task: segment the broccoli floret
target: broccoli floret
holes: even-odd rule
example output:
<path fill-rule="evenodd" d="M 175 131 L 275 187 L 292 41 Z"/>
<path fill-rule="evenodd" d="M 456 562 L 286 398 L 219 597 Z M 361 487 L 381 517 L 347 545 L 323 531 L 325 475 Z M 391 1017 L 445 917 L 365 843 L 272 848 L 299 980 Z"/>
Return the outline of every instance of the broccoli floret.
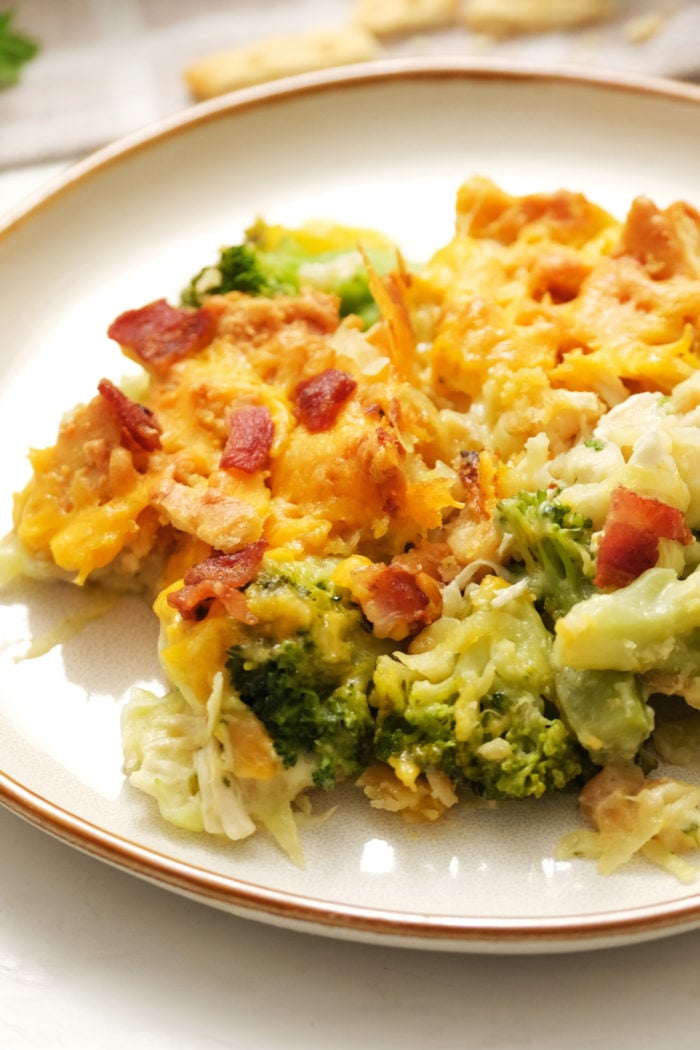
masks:
<path fill-rule="evenodd" d="M 576 604 L 592 593 L 593 564 L 590 551 L 592 522 L 543 489 L 536 492 L 521 492 L 516 496 L 499 501 L 497 508 L 497 523 L 508 540 L 509 567 L 517 578 L 524 574 L 541 610 L 550 626 Z"/>
<path fill-rule="evenodd" d="M 231 681 L 238 694 L 264 724 L 281 759 L 287 767 L 294 765 L 302 754 L 314 758 L 314 784 L 327 790 L 340 780 L 360 774 L 370 753 L 374 721 L 367 696 L 378 653 L 386 651 L 386 644 L 376 641 L 359 608 L 330 581 L 334 562 L 308 560 L 302 564 L 282 565 L 274 571 L 263 573 L 246 590 L 247 603 L 259 621 L 252 630 L 242 626 L 240 641 L 229 649 L 227 666 Z"/>
<path fill-rule="evenodd" d="M 564 667 L 555 672 L 557 704 L 564 718 L 594 762 L 600 765 L 635 760 L 643 744 L 650 736 L 654 724 L 653 711 L 645 702 L 640 678 L 630 673 L 612 670 L 584 670 Z"/>
<path fill-rule="evenodd" d="M 644 700 L 642 687 L 634 668 L 604 659 L 589 665 L 585 660 L 585 632 L 565 626 L 573 622 L 590 624 L 590 616 L 602 596 L 594 594 L 593 563 L 590 550 L 592 526 L 590 521 L 544 490 L 533 493 L 523 492 L 498 504 L 500 525 L 508 539 L 511 571 L 527 581 L 547 626 L 555 631 L 557 639 L 553 647 L 553 665 L 556 669 L 552 698 L 564 722 L 596 764 L 635 759 L 653 727 L 652 713 Z M 563 637 L 572 637 L 571 648 L 563 659 L 559 655 Z M 625 616 L 620 621 L 621 630 L 627 631 Z"/>
<path fill-rule="evenodd" d="M 236 291 L 252 295 L 296 294 L 299 290 L 296 261 L 258 251 L 253 245 L 246 243 L 222 248 L 216 264 L 205 267 L 196 274 L 181 294 L 181 305 L 199 307 L 210 296 Z"/>
<path fill-rule="evenodd" d="M 612 669 L 643 674 L 657 670 L 692 674 L 699 663 L 693 653 L 696 629 L 700 628 L 700 567 L 681 580 L 671 568 L 653 566 L 628 585 L 611 592 L 594 594 L 574 608 L 557 623 L 554 657 L 558 665 L 586 669 Z"/>
<path fill-rule="evenodd" d="M 681 580 L 671 568 L 652 567 L 626 586 L 607 593 L 596 593 L 577 605 L 557 622 L 553 658 L 561 706 L 573 722 L 579 721 L 585 733 L 599 739 L 602 751 L 634 750 L 633 744 L 649 737 L 653 727 L 653 712 L 642 698 L 656 693 L 681 694 L 694 706 L 700 698 L 700 568 Z"/>
<path fill-rule="evenodd" d="M 253 295 L 275 296 L 280 294 L 295 295 L 306 285 L 339 295 L 341 316 L 356 313 L 367 327 L 379 318 L 378 309 L 370 292 L 368 274 L 357 243 L 362 242 L 366 232 L 335 226 L 323 227 L 311 226 L 293 230 L 258 222 L 246 232 L 243 244 L 222 248 L 217 263 L 205 267 L 196 274 L 181 294 L 181 305 L 198 307 L 211 295 L 237 291 Z M 396 251 L 388 242 L 373 233 L 367 235 L 373 243 L 365 249 L 376 271 L 385 274 L 396 262 Z"/>
<path fill-rule="evenodd" d="M 495 799 L 521 799 L 572 786 L 580 779 L 587 756 L 552 704 L 553 682 L 550 664 L 551 638 L 527 592 L 516 588 L 504 595 L 503 582 L 488 576 L 470 598 L 466 614 L 462 619 L 444 617 L 426 629 L 412 644 L 411 651 L 378 658 L 371 701 L 378 707 L 374 751 L 376 757 L 391 764 L 403 780 L 433 767 L 445 772 L 456 784 L 467 784 L 476 792 Z"/>
<path fill-rule="evenodd" d="M 485 797 L 500 799 L 523 798 L 561 790 L 578 783 L 586 763 L 585 758 L 568 728 L 545 699 L 528 693 L 513 693 L 497 692 L 490 695 L 482 705 L 487 733 L 500 729 L 499 735 L 490 738 L 500 744 L 501 739 L 508 745 L 509 751 L 488 744 L 479 748 L 464 761 L 463 766 L 468 780 L 480 786 Z M 500 719 L 488 718 L 491 712 L 500 714 Z"/>
<path fill-rule="evenodd" d="M 390 716 L 382 722 L 375 739 L 375 756 L 386 763 L 400 755 L 403 763 L 408 759 L 421 771 L 432 767 L 443 771 L 456 783 L 467 784 L 476 793 L 490 799 L 520 799 L 566 788 L 573 781 L 577 782 L 584 767 L 584 757 L 563 722 L 546 714 L 544 700 L 531 694 L 497 690 L 479 699 L 480 725 L 466 742 L 457 740 L 454 707 L 446 704 L 439 710 L 411 712 L 402 716 Z"/>

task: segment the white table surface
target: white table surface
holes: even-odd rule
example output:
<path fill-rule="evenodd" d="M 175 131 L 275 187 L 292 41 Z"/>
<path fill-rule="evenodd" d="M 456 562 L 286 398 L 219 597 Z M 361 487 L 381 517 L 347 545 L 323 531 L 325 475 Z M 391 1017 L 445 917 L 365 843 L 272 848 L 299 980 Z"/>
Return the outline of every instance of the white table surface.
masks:
<path fill-rule="evenodd" d="M 0 808 L 0 1042 L 1 1050 L 199 1050 L 226 1046 L 246 1050 L 355 1050 L 358 1046 L 388 1050 L 447 1050 L 454 1047 L 496 1050 L 535 1046 L 540 1050 L 588 1050 L 592 1047 L 631 1050 L 657 1044 L 676 1050 L 696 1050 L 698 1044 L 700 931 L 629 947 L 578 954 L 512 957 L 445 954 L 369 946 L 294 933 L 235 918 L 153 886 L 80 853 Z M 0 214 L 64 165 L 64 161 L 0 172 Z"/>
<path fill-rule="evenodd" d="M 536 1046 L 540 1050 L 632 1050 L 655 1045 L 677 1050 L 697 1050 L 698 1038 L 697 964 L 700 934 L 687 934 L 665 941 L 603 952 L 533 958 L 431 954 L 358 945 L 283 931 L 228 916 L 150 886 L 81 855 L 0 810 L 2 930 L 0 934 L 0 1045 L 5 1050 L 208 1050 L 219 1047 L 250 1050 L 355 1050 L 359 1047 L 401 1050 L 468 1048 L 494 1050 Z"/>
<path fill-rule="evenodd" d="M 6 1050 L 146 1050 L 206 1050 L 225 1046 L 245 1050 L 355 1050 L 358 1046 L 388 1050 L 431 1048 L 585 1050 L 595 1046 L 623 1050 L 658 1045 L 677 1050 L 696 1050 L 698 1041 L 697 963 L 700 933 L 640 946 L 578 955 L 538 957 L 457 956 L 364 946 L 282 931 L 227 916 L 150 886 L 81 855 L 0 810 L 2 929 L 0 936 L 0 1045 Z"/>

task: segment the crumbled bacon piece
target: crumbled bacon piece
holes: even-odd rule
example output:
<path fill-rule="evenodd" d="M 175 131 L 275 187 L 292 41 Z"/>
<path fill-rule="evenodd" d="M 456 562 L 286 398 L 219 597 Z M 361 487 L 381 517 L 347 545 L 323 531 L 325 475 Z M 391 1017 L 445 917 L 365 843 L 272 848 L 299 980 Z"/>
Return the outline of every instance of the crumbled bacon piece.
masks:
<path fill-rule="evenodd" d="M 228 422 L 229 434 L 220 462 L 220 468 L 225 469 L 235 468 L 250 474 L 262 469 L 267 465 L 274 434 L 274 426 L 268 409 L 264 406 L 244 406 L 231 414 Z"/>
<path fill-rule="evenodd" d="M 299 383 L 294 392 L 297 418 L 310 431 L 314 433 L 331 429 L 343 405 L 356 389 L 357 383 L 348 373 L 334 368 L 329 368 Z"/>
<path fill-rule="evenodd" d="M 220 600 L 229 616 L 248 624 L 254 624 L 256 620 L 248 605 L 244 595 L 240 589 L 255 578 L 267 544 L 266 540 L 259 540 L 234 553 L 215 552 L 203 561 L 193 566 L 185 573 L 182 588 L 169 594 L 167 598 L 168 604 L 177 609 L 185 620 L 201 620 L 206 616 L 214 600 Z"/>
<path fill-rule="evenodd" d="M 613 492 L 600 543 L 596 562 L 595 585 L 602 588 L 626 586 L 645 571 L 655 565 L 658 557 L 659 540 L 663 538 L 674 540 L 686 545 L 692 542 L 693 536 L 681 511 L 654 498 L 642 496 L 622 486 L 618 486 Z"/>
<path fill-rule="evenodd" d="M 151 451 L 161 448 L 160 434 L 161 428 L 151 410 L 146 407 L 131 400 L 116 386 L 109 379 L 102 379 L 98 384 L 98 391 L 111 406 L 124 432 L 138 445 L 147 451 Z"/>
<path fill-rule="evenodd" d="M 439 617 L 442 609 L 442 601 L 439 586 L 431 576 L 424 572 L 413 572 L 399 565 L 373 564 L 354 571 L 351 586 L 352 597 L 361 607 L 366 617 L 373 624 L 375 636 L 399 641 L 413 634 Z"/>
<path fill-rule="evenodd" d="M 642 529 L 625 522 L 611 522 L 607 527 L 599 548 L 594 581 L 597 586 L 603 588 L 619 588 L 627 585 L 649 568 L 653 567 L 657 560 L 659 538 L 652 530 Z"/>
<path fill-rule="evenodd" d="M 201 350 L 211 342 L 216 330 L 216 320 L 214 314 L 205 308 L 196 310 L 172 307 L 164 298 L 140 308 L 122 313 L 108 328 L 108 336 L 118 342 L 125 350 L 156 371 L 166 370 L 176 361 L 191 353 Z"/>

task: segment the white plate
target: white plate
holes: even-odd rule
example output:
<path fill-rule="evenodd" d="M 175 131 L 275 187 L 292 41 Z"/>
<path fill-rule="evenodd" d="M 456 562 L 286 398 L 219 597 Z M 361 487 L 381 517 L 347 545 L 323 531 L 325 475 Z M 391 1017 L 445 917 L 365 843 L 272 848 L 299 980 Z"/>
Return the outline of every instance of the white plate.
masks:
<path fill-rule="evenodd" d="M 121 311 L 164 295 L 172 297 L 221 244 L 235 240 L 258 214 L 283 223 L 318 217 L 380 227 L 397 238 L 410 258 L 423 257 L 451 236 L 455 190 L 472 173 L 486 174 L 512 192 L 576 188 L 622 216 L 633 195 L 645 193 L 663 204 L 681 196 L 700 205 L 700 90 L 646 81 L 622 81 L 448 61 L 441 64 L 396 63 L 298 79 L 207 104 L 94 156 L 11 219 L 0 237 L 1 355 L 0 439 L 3 461 L 2 528 L 10 521 L 10 493 L 27 478 L 26 446 L 50 444 L 63 409 L 91 395 L 102 374 L 118 379 L 128 367 L 104 333 L 108 322 Z M 133 683 L 159 683 L 155 621 L 149 609 L 132 599 L 42 658 L 17 662 L 28 641 L 83 604 L 78 589 L 32 585 L 13 588 L 0 610 L 0 797 L 12 810 L 82 850 L 173 890 L 250 918 L 315 933 L 387 944 L 479 952 L 553 951 L 598 947 L 654 937 L 700 925 L 700 892 L 640 864 L 605 880 L 587 862 L 555 863 L 551 851 L 562 833 L 578 824 L 574 799 L 459 810 L 434 827 L 406 828 L 388 815 L 373 813 L 352 789 L 342 792 L 337 814 L 323 826 L 304 832 L 307 868 L 298 871 L 262 835 L 237 846 L 182 833 L 160 822 L 151 803 L 123 781 L 118 724 L 120 707 Z"/>

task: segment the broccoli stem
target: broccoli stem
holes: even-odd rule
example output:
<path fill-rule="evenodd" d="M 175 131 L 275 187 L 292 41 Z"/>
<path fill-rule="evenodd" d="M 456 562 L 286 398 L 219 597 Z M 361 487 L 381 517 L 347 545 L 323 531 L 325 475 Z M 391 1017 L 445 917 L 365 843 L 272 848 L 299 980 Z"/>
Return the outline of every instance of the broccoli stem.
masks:
<path fill-rule="evenodd" d="M 654 724 L 653 710 L 644 702 L 639 678 L 631 673 L 608 670 L 582 670 L 566 667 L 555 672 L 556 701 L 562 716 L 583 747 L 587 750 L 593 761 L 600 765 L 634 759 L 643 743 L 651 734 Z"/>

